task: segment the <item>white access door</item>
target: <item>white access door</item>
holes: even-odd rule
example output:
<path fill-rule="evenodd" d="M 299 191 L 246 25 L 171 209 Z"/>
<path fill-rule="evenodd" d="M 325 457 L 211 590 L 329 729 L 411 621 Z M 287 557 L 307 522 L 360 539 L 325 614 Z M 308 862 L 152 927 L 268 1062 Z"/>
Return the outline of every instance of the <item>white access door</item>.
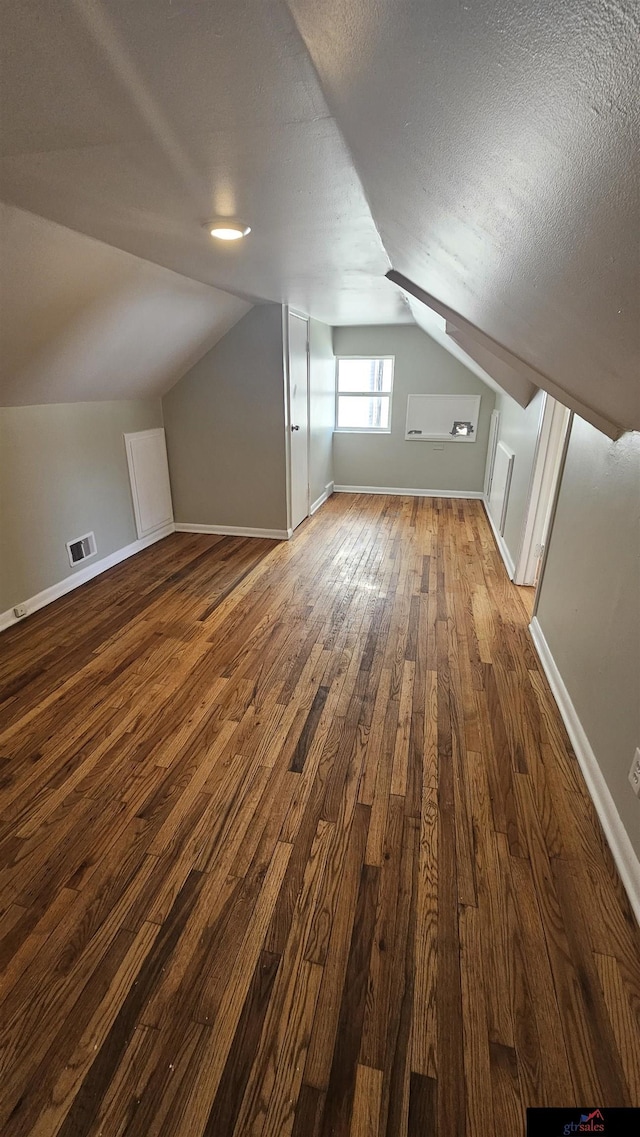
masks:
<path fill-rule="evenodd" d="M 496 448 L 488 507 L 490 514 L 499 533 L 504 536 L 504 534 L 515 452 L 502 441 L 498 441 Z"/>
<path fill-rule="evenodd" d="M 308 359 L 309 319 L 288 312 L 289 367 L 288 372 L 289 385 L 290 477 L 290 498 L 291 528 L 295 529 L 309 514 L 309 501 L 308 436 L 309 366 Z"/>
<path fill-rule="evenodd" d="M 143 538 L 173 523 L 173 512 L 164 429 L 158 428 L 124 435 L 137 533 L 139 538 Z"/>

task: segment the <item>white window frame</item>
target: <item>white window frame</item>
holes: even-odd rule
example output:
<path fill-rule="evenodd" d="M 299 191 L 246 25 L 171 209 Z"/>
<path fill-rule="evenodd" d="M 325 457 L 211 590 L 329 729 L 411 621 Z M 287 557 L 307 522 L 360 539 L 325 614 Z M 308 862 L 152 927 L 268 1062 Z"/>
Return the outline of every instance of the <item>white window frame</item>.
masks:
<path fill-rule="evenodd" d="M 334 433 L 387 434 L 391 433 L 393 402 L 393 393 L 395 366 L 395 355 L 379 355 L 371 356 L 359 354 L 355 355 L 342 355 L 336 356 L 335 377 L 335 414 Z M 389 391 L 380 392 L 362 391 L 339 391 L 339 363 L 344 359 L 387 361 L 391 361 L 391 382 Z M 338 422 L 339 396 L 358 397 L 369 399 L 378 397 L 389 398 L 389 410 L 388 427 L 339 427 Z"/>

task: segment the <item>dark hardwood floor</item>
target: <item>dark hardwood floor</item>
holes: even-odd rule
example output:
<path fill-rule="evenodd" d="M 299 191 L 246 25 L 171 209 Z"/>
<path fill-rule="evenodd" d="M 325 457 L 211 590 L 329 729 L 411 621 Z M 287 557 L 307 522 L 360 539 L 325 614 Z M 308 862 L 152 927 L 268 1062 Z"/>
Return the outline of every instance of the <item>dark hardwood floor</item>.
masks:
<path fill-rule="evenodd" d="M 205 1137 L 519 1137 L 526 1105 L 640 1105 L 640 960 L 638 931 L 527 631 L 526 601 L 505 575 L 479 502 L 337 495 L 287 543 L 185 535 L 168 538 L 4 633 L 0 640 L 0 725 L 2 965 L 0 1123 L 4 1136 Z"/>

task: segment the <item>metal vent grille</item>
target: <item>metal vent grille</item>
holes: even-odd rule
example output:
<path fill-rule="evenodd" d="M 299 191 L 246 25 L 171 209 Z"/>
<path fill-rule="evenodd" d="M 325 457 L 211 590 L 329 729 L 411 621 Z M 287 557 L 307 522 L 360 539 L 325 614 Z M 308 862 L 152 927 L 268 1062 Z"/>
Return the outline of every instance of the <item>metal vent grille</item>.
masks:
<path fill-rule="evenodd" d="M 66 543 L 66 546 L 70 565 L 74 566 L 79 563 L 95 555 L 97 548 L 94 533 L 91 532 Z"/>

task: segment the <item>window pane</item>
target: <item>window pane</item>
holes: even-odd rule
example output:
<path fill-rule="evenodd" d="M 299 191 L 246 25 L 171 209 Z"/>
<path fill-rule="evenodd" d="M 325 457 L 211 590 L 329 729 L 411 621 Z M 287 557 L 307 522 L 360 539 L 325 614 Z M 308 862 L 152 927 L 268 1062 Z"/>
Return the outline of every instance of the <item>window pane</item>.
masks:
<path fill-rule="evenodd" d="M 338 427 L 345 429 L 388 429 L 390 400 L 387 396 L 369 398 L 356 396 L 338 396 Z"/>
<path fill-rule="evenodd" d="M 338 391 L 391 391 L 392 359 L 354 359 L 340 358 L 338 362 Z"/>

